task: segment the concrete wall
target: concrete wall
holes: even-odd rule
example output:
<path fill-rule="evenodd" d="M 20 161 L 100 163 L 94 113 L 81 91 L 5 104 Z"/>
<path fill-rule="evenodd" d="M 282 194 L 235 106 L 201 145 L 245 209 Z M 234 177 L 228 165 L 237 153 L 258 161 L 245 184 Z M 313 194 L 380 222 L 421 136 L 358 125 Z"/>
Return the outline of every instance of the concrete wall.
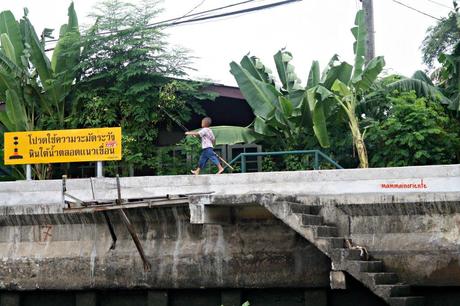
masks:
<path fill-rule="evenodd" d="M 145 272 L 136 247 L 116 212 L 110 213 L 118 239 L 115 250 L 110 250 L 111 238 L 101 213 L 78 215 L 59 214 L 45 215 L 21 215 L 10 219 L 4 215 L 0 222 L 0 289 L 23 290 L 43 289 L 52 290 L 111 289 L 158 288 L 234 288 L 295 287 L 327 287 L 330 263 L 325 256 L 279 221 L 266 214 L 244 212 L 235 218 L 235 223 L 226 225 L 200 225 L 190 224 L 188 210 L 186 206 L 181 208 L 145 209 L 129 209 L 127 213 L 138 233 L 152 267 L 151 272 Z"/>
<path fill-rule="evenodd" d="M 225 222 L 223 215 L 234 208 L 243 207 L 255 203 L 285 207 L 283 201 L 295 201 L 314 206 L 326 222 L 339 227 L 339 235 L 351 238 L 354 244 L 365 247 L 373 259 L 383 259 L 386 272 L 397 272 L 402 282 L 415 286 L 415 293 L 427 297 L 426 306 L 453 305 L 460 305 L 460 263 L 460 192 L 413 193 L 394 194 L 374 193 L 334 195 L 307 195 L 294 197 L 285 195 L 267 194 L 239 195 L 209 195 L 195 196 L 191 198 L 191 221 L 196 223 L 205 222 Z M 344 304 L 348 293 L 344 291 L 342 295 Z M 341 296 L 340 290 L 335 293 Z"/>
<path fill-rule="evenodd" d="M 404 280 L 423 286 L 460 286 L 459 246 L 460 210 L 460 165 L 445 166 L 312 171 L 271 173 L 231 174 L 216 176 L 185 176 L 121 178 L 122 195 L 125 199 L 211 191 L 215 195 L 226 196 L 220 205 L 231 205 L 231 217 L 226 224 L 191 225 L 189 207 L 140 209 L 128 210 L 153 268 L 151 272 L 144 272 L 140 258 L 132 241 L 116 212 L 110 212 L 118 238 L 116 250 L 109 250 L 111 238 L 101 213 L 70 215 L 62 212 L 61 181 L 8 182 L 0 184 L 0 288 L 16 291 L 31 290 L 147 289 L 256 288 L 328 288 L 330 261 L 316 249 L 280 221 L 273 218 L 255 202 L 247 201 L 247 196 L 257 193 L 276 193 L 295 197 L 306 204 L 320 205 L 323 216 L 327 221 L 338 225 L 342 234 L 351 237 L 356 243 L 367 247 L 373 256 L 384 259 L 388 270 L 400 272 Z M 97 199 L 114 199 L 116 195 L 115 179 L 105 178 L 93 180 Z M 68 180 L 67 190 L 72 194 L 84 200 L 92 199 L 90 179 Z M 424 189 L 382 188 L 382 184 L 418 184 L 423 179 Z M 205 201 L 211 197 L 201 197 Z"/>
<path fill-rule="evenodd" d="M 365 247 L 373 258 L 383 260 L 387 271 L 397 272 L 402 280 L 407 283 L 422 286 L 460 286 L 460 192 L 412 193 L 393 194 L 377 193 L 330 195 L 311 195 L 297 196 L 296 199 L 304 204 L 317 206 L 320 214 L 328 224 L 338 225 L 340 236 L 351 238 L 354 244 Z M 283 201 L 286 197 L 272 194 L 260 194 L 256 195 L 212 195 L 191 197 L 191 222 L 211 222 L 215 219 L 222 220 L 221 216 L 216 213 L 225 212 L 230 207 L 237 207 L 254 203 Z"/>
<path fill-rule="evenodd" d="M 460 165 L 448 165 L 446 166 L 436 166 L 389 168 L 359 169 L 331 170 L 265 173 L 227 174 L 218 176 L 214 175 L 190 176 L 165 176 L 121 178 L 122 196 L 126 198 L 161 196 L 168 194 L 179 194 L 201 192 L 212 192 L 219 194 L 277 193 L 294 195 L 376 193 L 394 194 L 404 192 L 460 192 Z M 29 204 L 55 204 L 61 202 L 61 180 L 51 180 L 50 181 L 14 182 L 0 183 L 0 206 L 9 206 Z M 116 187 L 115 180 L 111 178 L 94 179 L 95 192 L 98 199 L 116 199 Z M 89 179 L 68 180 L 68 189 L 70 193 L 84 200 L 92 199 L 91 187 Z M 382 188 L 381 184 L 401 183 L 412 184 L 420 183 L 422 179 L 427 188 L 415 189 Z"/>
<path fill-rule="evenodd" d="M 397 272 L 404 281 L 415 285 L 432 286 L 460 286 L 460 192 L 437 193 L 417 193 L 389 195 L 385 194 L 365 194 L 318 196 L 304 196 L 300 199 L 307 204 L 319 205 L 323 208 L 320 213 L 331 223 L 339 225 L 341 234 L 351 238 L 354 243 L 366 247 L 373 257 L 383 260 L 387 270 Z"/>

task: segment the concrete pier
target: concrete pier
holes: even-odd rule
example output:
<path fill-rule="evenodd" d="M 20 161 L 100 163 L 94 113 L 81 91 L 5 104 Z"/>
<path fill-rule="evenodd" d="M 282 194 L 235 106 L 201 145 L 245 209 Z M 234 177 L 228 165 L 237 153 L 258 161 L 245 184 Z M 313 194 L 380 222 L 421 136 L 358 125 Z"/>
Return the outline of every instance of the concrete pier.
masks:
<path fill-rule="evenodd" d="M 103 214 L 97 210 L 81 213 L 64 211 L 61 181 L 24 181 L 0 183 L 0 305 L 27 305 L 36 292 L 54 292 L 73 305 L 125 305 L 108 302 L 111 290 L 133 295 L 140 305 L 183 305 L 182 295 L 187 289 L 190 296 L 207 297 L 206 305 L 237 305 L 251 298 L 256 306 L 262 295 L 279 292 L 284 305 L 345 305 L 337 297 L 347 292 L 349 300 L 364 305 L 378 305 L 382 302 L 369 291 L 352 280 L 347 280 L 347 290 L 330 290 L 331 262 L 328 257 L 267 210 L 261 202 L 275 198 L 318 207 L 318 213 L 327 223 L 336 225 L 340 234 L 367 248 L 372 256 L 383 260 L 387 269 L 401 275 L 403 280 L 419 288 L 421 292 L 441 296 L 437 288 L 446 288 L 445 301 L 460 302 L 460 294 L 451 294 L 450 288 L 460 288 L 460 165 L 445 166 L 288 172 L 191 176 L 121 178 L 122 197 L 126 199 L 195 193 L 210 193 L 190 196 L 190 203 L 168 207 L 147 207 L 127 209 L 127 214 L 137 233 L 152 268 L 149 272 L 144 271 L 142 262 L 130 235 L 116 210 L 107 212 L 117 237 L 115 248 L 111 250 L 112 238 Z M 96 200 L 112 200 L 117 197 L 114 178 L 95 178 L 94 183 Z M 89 179 L 67 180 L 67 192 L 85 201 L 93 200 Z"/>

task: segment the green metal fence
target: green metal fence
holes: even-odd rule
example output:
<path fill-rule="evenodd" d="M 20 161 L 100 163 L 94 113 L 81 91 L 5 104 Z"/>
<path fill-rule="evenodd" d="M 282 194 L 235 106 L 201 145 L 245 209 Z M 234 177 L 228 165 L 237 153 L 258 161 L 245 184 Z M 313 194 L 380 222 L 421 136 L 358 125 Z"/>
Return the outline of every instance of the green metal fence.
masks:
<path fill-rule="evenodd" d="M 246 172 L 247 168 L 247 157 L 272 156 L 276 156 L 297 155 L 308 155 L 313 156 L 314 160 L 313 161 L 313 169 L 318 170 L 320 165 L 321 159 L 331 164 L 337 169 L 344 169 L 339 164 L 327 155 L 322 152 L 318 150 L 297 150 L 293 151 L 287 151 L 265 152 L 255 152 L 241 153 L 228 163 L 231 165 L 239 161 L 241 162 L 241 171 L 242 173 Z"/>

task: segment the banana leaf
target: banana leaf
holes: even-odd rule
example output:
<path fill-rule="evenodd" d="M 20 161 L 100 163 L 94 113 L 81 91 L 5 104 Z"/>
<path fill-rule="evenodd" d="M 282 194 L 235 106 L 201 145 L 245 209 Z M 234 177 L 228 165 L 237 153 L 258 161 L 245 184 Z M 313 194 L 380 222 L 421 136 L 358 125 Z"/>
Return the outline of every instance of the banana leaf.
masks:
<path fill-rule="evenodd" d="M 279 104 L 280 104 L 283 115 L 283 116 L 287 118 L 291 116 L 294 108 L 292 103 L 290 100 L 283 96 L 280 96 L 279 99 Z"/>
<path fill-rule="evenodd" d="M 242 67 L 248 71 L 252 76 L 260 81 L 273 84 L 273 81 L 270 74 L 270 70 L 264 65 L 263 65 L 257 57 L 253 56 L 252 57 L 244 56 L 240 62 L 241 67 Z"/>
<path fill-rule="evenodd" d="M 278 102 L 278 96 L 281 96 L 272 85 L 258 80 L 252 76 L 249 72 L 233 61 L 230 65 L 231 69 L 230 71 L 234 76 L 241 91 L 246 100 L 252 109 L 255 115 L 267 120 L 273 112 Z"/>
<path fill-rule="evenodd" d="M 274 55 L 274 59 L 277 71 L 284 90 L 287 92 L 294 90 L 300 89 L 300 85 L 298 85 L 298 78 L 295 73 L 294 66 L 290 62 L 292 59 L 292 55 L 289 51 L 280 50 Z"/>
<path fill-rule="evenodd" d="M 19 67 L 13 62 L 10 59 L 4 52 L 0 52 L 0 72 L 6 74 L 11 79 L 13 78 L 21 75 L 21 71 Z"/>
<path fill-rule="evenodd" d="M 266 121 L 259 117 L 256 117 L 254 123 L 254 131 L 258 134 L 259 134 L 270 137 L 276 135 L 276 130 L 269 126 L 266 122 Z"/>
<path fill-rule="evenodd" d="M 312 118 L 306 94 L 307 91 L 305 91 L 301 102 L 299 106 L 294 109 L 293 114 L 291 119 L 293 122 L 297 124 L 297 126 L 304 127 L 308 129 L 312 129 L 313 125 Z"/>
<path fill-rule="evenodd" d="M 74 7 L 74 3 L 72 1 L 68 9 L 68 16 L 67 31 L 72 32 L 79 32 L 79 27 L 78 18 Z"/>
<path fill-rule="evenodd" d="M 412 75 L 412 79 L 415 79 L 423 81 L 429 85 L 431 86 L 435 86 L 434 85 L 432 81 L 427 75 L 426 73 L 420 70 L 418 70 Z"/>
<path fill-rule="evenodd" d="M 424 97 L 428 97 L 434 99 L 439 99 L 442 104 L 450 105 L 452 102 L 451 100 L 444 96 L 442 92 L 434 86 L 432 86 L 423 81 L 416 79 L 411 79 L 403 79 L 389 84 L 387 88 L 391 91 L 396 90 L 403 92 L 411 91 L 415 91 L 418 96 Z"/>
<path fill-rule="evenodd" d="M 346 84 L 348 84 L 350 80 L 352 74 L 353 68 L 353 66 L 352 66 L 346 62 L 343 62 L 338 65 L 332 66 L 331 66 L 329 70 L 326 72 L 324 81 L 322 83 L 325 88 L 330 89 L 334 83 L 337 79 Z"/>
<path fill-rule="evenodd" d="M 274 117 L 276 121 L 277 122 L 279 127 L 280 127 L 284 130 L 290 128 L 290 126 L 286 117 L 283 112 L 279 110 L 275 110 Z M 267 121 L 271 123 L 273 121 Z"/>
<path fill-rule="evenodd" d="M 295 109 L 300 108 L 300 106 L 304 97 L 305 93 L 305 90 L 294 90 L 296 91 L 292 91 L 286 96 L 289 101 L 290 101 L 294 109 L 294 111 L 295 113 Z"/>
<path fill-rule="evenodd" d="M 257 132 L 256 134 L 253 129 L 247 127 L 229 126 L 215 126 L 210 128 L 213 132 L 216 140 L 216 145 L 222 145 L 226 144 L 230 145 L 240 143 L 251 143 L 255 142 L 258 138 Z"/>
<path fill-rule="evenodd" d="M 317 91 L 317 87 L 315 87 L 307 90 L 306 96 L 312 120 L 314 133 L 320 144 L 324 149 L 330 146 L 329 136 L 328 135 L 326 121 L 326 117 L 324 113 L 324 109 L 323 100 L 318 99 Z"/>
<path fill-rule="evenodd" d="M 51 64 L 48 58 L 45 53 L 44 48 L 39 39 L 33 26 L 28 18 L 25 16 L 21 23 L 22 30 L 24 34 L 24 39 L 26 43 L 30 46 L 30 60 L 36 69 L 40 77 L 40 79 L 45 87 L 48 85 L 49 81 L 52 77 Z"/>
<path fill-rule="evenodd" d="M 68 13 L 68 24 L 62 25 L 59 39 L 52 56 L 51 67 L 55 74 L 65 73 L 64 77 L 68 81 L 74 79 L 75 73 L 73 70 L 79 61 L 80 41 L 80 34 L 78 28 L 78 20 L 73 3 L 69 6 Z"/>
<path fill-rule="evenodd" d="M 319 62 L 315 60 L 312 63 L 309 74 L 306 89 L 307 89 L 311 88 L 319 84 L 320 80 L 320 69 Z"/>
<path fill-rule="evenodd" d="M 457 116 L 460 112 L 460 94 L 457 94 L 456 96 L 451 99 L 451 101 L 448 106 L 448 109 L 453 111 L 456 112 Z"/>
<path fill-rule="evenodd" d="M 327 77 L 327 75 L 330 69 L 334 66 L 336 66 L 336 62 L 340 61 L 339 60 L 339 56 L 336 54 L 334 54 L 329 61 L 328 64 L 322 72 L 321 77 L 321 83 L 324 83 Z"/>
<path fill-rule="evenodd" d="M 0 122 L 6 129 L 6 130 L 10 131 L 14 131 L 15 130 L 15 126 L 13 122 L 12 123 L 8 116 L 6 112 L 7 111 L 0 111 Z"/>
<path fill-rule="evenodd" d="M 369 89 L 375 81 L 383 69 L 385 65 L 385 61 L 383 57 L 379 56 L 378 56 L 369 61 L 359 79 L 354 84 L 355 88 L 358 89 L 365 91 Z"/>
<path fill-rule="evenodd" d="M 24 105 L 17 94 L 11 90 L 7 90 L 6 95 L 6 113 L 10 121 L 14 126 L 14 131 L 23 131 L 27 130 L 27 115 L 25 110 Z"/>
<path fill-rule="evenodd" d="M 333 85 L 332 88 L 332 90 L 336 93 L 342 98 L 347 98 L 353 96 L 353 92 L 349 89 L 347 85 L 339 80 L 336 80 Z"/>
<path fill-rule="evenodd" d="M 0 13 L 0 34 L 6 34 L 9 38 L 14 49 L 15 55 L 15 63 L 22 66 L 21 56 L 22 56 L 24 50 L 22 37 L 19 24 L 14 17 L 11 11 L 4 11 Z"/>
<path fill-rule="evenodd" d="M 1 51 L 3 52 L 10 61 L 16 65 L 17 65 L 16 56 L 14 47 L 11 42 L 8 35 L 5 33 L 1 33 L 0 36 Z"/>
<path fill-rule="evenodd" d="M 355 38 L 355 43 L 354 48 L 355 58 L 354 69 L 352 79 L 353 83 L 358 82 L 362 78 L 364 63 L 365 65 L 365 57 L 366 43 L 367 31 L 364 16 L 363 10 L 361 10 L 356 14 L 355 23 L 356 27 L 352 28 L 352 32 Z"/>
<path fill-rule="evenodd" d="M 7 73 L 6 73 L 0 68 L 0 99 L 2 99 L 4 101 L 6 98 L 6 90 L 10 88 L 17 87 L 17 84 L 15 84 L 15 80 L 11 77 L 11 74 Z M 0 58 L 0 67 L 2 66 L 2 63 Z M 1 51 L 0 54 L 1 56 Z"/>

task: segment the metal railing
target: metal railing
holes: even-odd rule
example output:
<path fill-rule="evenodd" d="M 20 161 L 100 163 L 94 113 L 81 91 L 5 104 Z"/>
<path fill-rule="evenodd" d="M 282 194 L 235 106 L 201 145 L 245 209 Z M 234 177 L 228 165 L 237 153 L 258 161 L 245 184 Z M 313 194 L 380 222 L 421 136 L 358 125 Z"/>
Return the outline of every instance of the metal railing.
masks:
<path fill-rule="evenodd" d="M 255 152 L 241 153 L 229 162 L 230 165 L 235 164 L 239 160 L 241 160 L 241 171 L 242 173 L 246 172 L 247 168 L 247 157 L 272 156 L 297 155 L 314 155 L 313 165 L 313 169 L 319 170 L 320 162 L 321 159 L 326 161 L 333 165 L 336 169 L 344 169 L 338 163 L 322 152 L 318 150 L 296 150 L 294 151 L 286 151 L 264 152 Z"/>

